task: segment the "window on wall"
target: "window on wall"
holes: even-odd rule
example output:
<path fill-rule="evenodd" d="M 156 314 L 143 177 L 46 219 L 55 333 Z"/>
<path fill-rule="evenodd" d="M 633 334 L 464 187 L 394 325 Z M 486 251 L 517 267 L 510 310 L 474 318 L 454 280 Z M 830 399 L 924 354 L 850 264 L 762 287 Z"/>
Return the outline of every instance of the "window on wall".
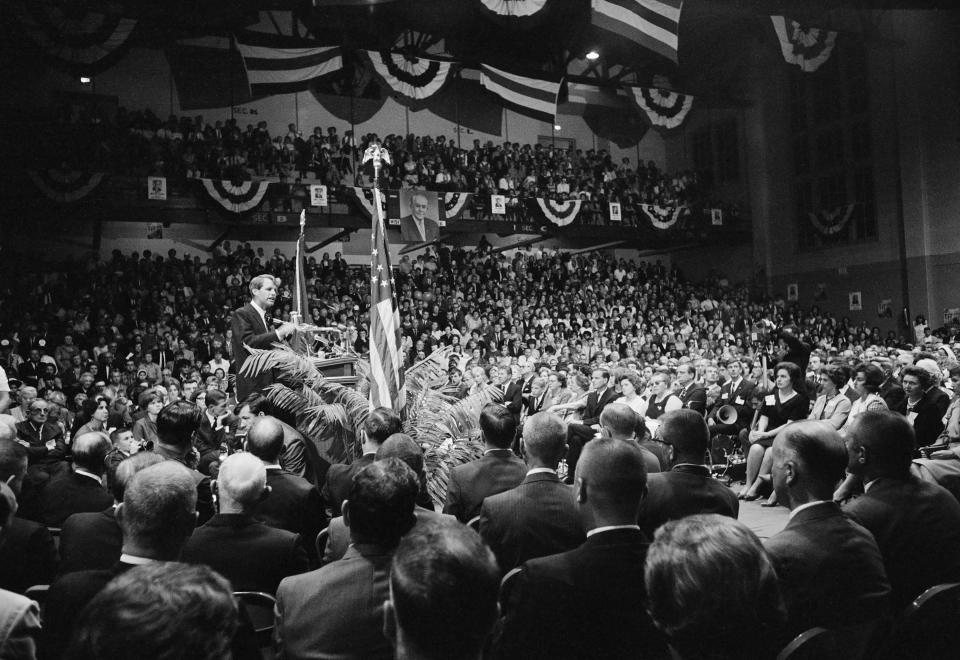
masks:
<path fill-rule="evenodd" d="M 795 188 L 797 192 L 797 223 L 800 247 L 805 249 L 848 244 L 877 238 L 877 231 L 866 61 L 863 45 L 839 38 L 832 56 L 816 73 L 805 73 L 796 69 L 791 72 L 791 124 Z"/>

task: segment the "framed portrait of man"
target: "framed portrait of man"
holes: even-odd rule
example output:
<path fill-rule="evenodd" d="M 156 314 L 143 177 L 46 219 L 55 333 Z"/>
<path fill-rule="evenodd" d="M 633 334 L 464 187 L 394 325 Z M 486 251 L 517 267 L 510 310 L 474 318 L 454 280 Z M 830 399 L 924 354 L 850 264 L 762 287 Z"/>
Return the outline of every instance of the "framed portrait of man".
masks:
<path fill-rule="evenodd" d="M 439 208 L 437 195 L 435 192 L 416 190 L 401 190 L 399 195 L 401 240 L 405 242 L 421 243 L 437 240 L 439 233 Z"/>

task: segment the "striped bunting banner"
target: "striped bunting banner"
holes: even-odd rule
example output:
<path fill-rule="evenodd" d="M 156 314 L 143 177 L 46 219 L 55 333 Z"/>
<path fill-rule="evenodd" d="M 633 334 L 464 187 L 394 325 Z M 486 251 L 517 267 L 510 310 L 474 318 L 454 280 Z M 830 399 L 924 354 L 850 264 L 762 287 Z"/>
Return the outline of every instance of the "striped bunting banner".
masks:
<path fill-rule="evenodd" d="M 236 35 L 237 47 L 244 60 L 250 86 L 262 86 L 257 91 L 261 93 L 274 93 L 306 88 L 307 83 L 317 78 L 339 71 L 343 66 L 341 49 L 336 46 L 303 46 L 301 40 L 296 40 L 300 45 L 294 47 L 291 40 L 279 36 L 248 32 Z"/>
<path fill-rule="evenodd" d="M 207 193 L 225 209 L 234 213 L 240 213 L 251 210 L 260 204 L 270 185 L 268 181 L 245 181 L 238 186 L 229 181 L 223 180 L 199 179 Z"/>
<path fill-rule="evenodd" d="M 78 201 L 84 198 L 100 184 L 104 176 L 104 172 L 83 172 L 72 170 L 47 169 L 47 170 L 28 171 L 28 175 L 36 186 L 47 198 L 60 203 L 69 203 Z"/>
<path fill-rule="evenodd" d="M 560 202 L 545 198 L 536 198 L 537 204 L 544 216 L 553 223 L 559 226 L 566 226 L 572 223 L 575 219 L 580 211 L 582 202 L 580 199 L 572 200 L 567 200 Z"/>
<path fill-rule="evenodd" d="M 593 25 L 621 36 L 663 56 L 677 62 L 679 22 L 682 6 L 682 0 L 592 0 L 592 21 Z"/>
<path fill-rule="evenodd" d="M 670 129 L 680 126 L 685 119 L 691 108 L 694 97 L 660 88 L 641 88 L 631 87 L 631 92 L 636 103 L 646 114 L 651 123 L 655 126 Z"/>
<path fill-rule="evenodd" d="M 481 85 L 512 105 L 518 112 L 536 117 L 545 121 L 553 122 L 556 114 L 557 98 L 560 88 L 560 82 L 526 77 L 500 70 L 485 64 L 481 64 Z"/>
<path fill-rule="evenodd" d="M 828 60 L 833 50 L 837 36 L 837 32 L 814 27 L 807 27 L 796 21 L 783 16 L 770 16 L 779 41 L 784 59 L 788 63 L 797 65 L 802 71 L 810 73 L 817 70 L 822 64 Z"/>
<path fill-rule="evenodd" d="M 390 53 L 389 51 L 366 51 L 374 70 L 379 76 L 392 90 L 406 99 L 423 100 L 438 92 L 448 81 L 453 70 L 450 63 L 434 61 L 423 58 L 412 60 L 401 54 Z"/>

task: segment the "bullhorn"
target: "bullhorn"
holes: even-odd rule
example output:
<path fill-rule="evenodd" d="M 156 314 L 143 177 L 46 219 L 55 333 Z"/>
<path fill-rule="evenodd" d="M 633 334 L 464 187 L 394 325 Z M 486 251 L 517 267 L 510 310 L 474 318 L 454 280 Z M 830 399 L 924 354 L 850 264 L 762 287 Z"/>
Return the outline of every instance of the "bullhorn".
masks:
<path fill-rule="evenodd" d="M 717 420 L 723 424 L 731 425 L 736 423 L 738 416 L 738 410 L 732 405 L 727 404 L 722 406 L 717 412 Z"/>

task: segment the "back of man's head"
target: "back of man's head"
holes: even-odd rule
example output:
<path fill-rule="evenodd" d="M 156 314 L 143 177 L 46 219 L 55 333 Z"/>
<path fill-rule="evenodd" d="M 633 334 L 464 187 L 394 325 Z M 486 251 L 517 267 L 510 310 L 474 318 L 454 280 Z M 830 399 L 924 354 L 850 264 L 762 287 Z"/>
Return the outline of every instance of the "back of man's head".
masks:
<path fill-rule="evenodd" d="M 808 501 L 831 499 L 837 483 L 843 478 L 847 462 L 847 453 L 845 445 L 836 430 L 824 423 L 816 421 L 802 421 L 789 425 L 779 433 L 774 442 L 774 484 L 780 495 L 789 495 L 789 506 L 793 508 Z"/>
<path fill-rule="evenodd" d="M 104 432 L 89 432 L 80 435 L 73 440 L 72 447 L 74 462 L 77 467 L 99 475 L 105 471 L 105 458 L 112 448 L 109 438 Z"/>
<path fill-rule="evenodd" d="M 27 471 L 28 457 L 26 449 L 20 444 L 14 440 L 0 439 L 0 481 L 9 484 L 14 492 L 18 495 L 22 485 L 23 479 Z"/>
<path fill-rule="evenodd" d="M 240 452 L 230 455 L 221 464 L 217 479 L 217 490 L 220 496 L 220 513 L 243 513 L 251 511 L 261 499 L 266 486 L 266 470 L 263 462 L 253 454 Z"/>
<path fill-rule="evenodd" d="M 641 502 L 646 493 L 647 485 L 646 463 L 641 449 L 636 443 L 610 438 L 600 437 L 585 445 L 576 469 L 576 481 L 577 501 L 583 514 L 589 514 L 585 522 L 590 527 L 613 524 L 632 524 L 636 521 Z"/>
<path fill-rule="evenodd" d="M 419 480 L 411 468 L 397 458 L 389 458 L 382 461 L 375 461 L 362 469 L 353 476 L 347 503 L 344 508 L 345 521 L 350 529 L 351 541 L 356 542 L 372 543 L 388 548 L 394 547 L 414 523 L 414 506 L 419 490 Z"/>
<path fill-rule="evenodd" d="M 523 444 L 527 462 L 532 465 L 555 469 L 567 451 L 566 434 L 566 425 L 557 415 L 547 412 L 539 412 L 527 418 L 523 428 Z"/>
<path fill-rule="evenodd" d="M 272 416 L 261 416 L 254 419 L 248 431 L 246 438 L 246 450 L 265 463 L 274 465 L 278 462 L 284 446 L 284 432 L 281 423 Z"/>
<path fill-rule="evenodd" d="M 509 448 L 516 434 L 517 422 L 513 414 L 504 405 L 493 403 L 487 403 L 481 411 L 479 422 L 485 443 L 493 447 L 502 449 Z"/>
<path fill-rule="evenodd" d="M 422 448 L 408 435 L 401 433 L 396 433 L 387 438 L 380 446 L 375 455 L 377 461 L 392 458 L 396 458 L 402 461 L 414 471 L 422 483 L 425 478 L 424 454 Z"/>
<path fill-rule="evenodd" d="M 852 472 L 862 475 L 869 474 L 871 479 L 881 476 L 905 479 L 909 476 L 916 441 L 915 432 L 911 423 L 903 415 L 889 411 L 866 411 L 856 418 L 848 432 L 847 447 L 849 454 L 849 467 Z"/>
<path fill-rule="evenodd" d="M 166 406 L 160 410 L 156 423 L 158 437 L 161 443 L 186 451 L 190 445 L 194 434 L 199 425 L 199 409 L 196 405 L 183 400 L 179 400 Z"/>
<path fill-rule="evenodd" d="M 663 414 L 660 418 L 659 432 L 662 441 L 673 448 L 674 457 L 673 463 L 686 463 L 703 464 L 709 443 L 709 429 L 702 415 L 692 409 L 680 409 Z"/>
<path fill-rule="evenodd" d="M 638 416 L 636 412 L 624 403 L 613 402 L 606 405 L 601 414 L 599 421 L 601 427 L 607 430 L 612 437 L 621 440 L 628 440 L 635 437 L 638 420 Z"/>
<path fill-rule="evenodd" d="M 116 512 L 123 535 L 123 549 L 131 554 L 170 561 L 178 557 L 195 524 L 197 495 L 196 484 L 190 471 L 177 461 L 164 461 L 137 472 L 126 488 L 123 502 Z"/>
<path fill-rule="evenodd" d="M 370 411 L 364 424 L 364 431 L 368 440 L 379 446 L 384 441 L 393 434 L 402 432 L 402 424 L 399 415 L 391 408 L 379 407 Z"/>
<path fill-rule="evenodd" d="M 497 601 L 500 577 L 494 555 L 474 531 L 456 522 L 438 519 L 414 530 L 402 540 L 394 556 L 390 579 L 390 597 L 385 614 L 387 629 L 397 648 L 397 657 L 436 660 L 464 660 L 479 657 L 498 617 Z"/>
<path fill-rule="evenodd" d="M 123 502 L 125 489 L 135 474 L 146 468 L 164 461 L 163 457 L 153 452 L 143 451 L 132 455 L 118 463 L 109 480 L 111 491 L 116 502 Z"/>

